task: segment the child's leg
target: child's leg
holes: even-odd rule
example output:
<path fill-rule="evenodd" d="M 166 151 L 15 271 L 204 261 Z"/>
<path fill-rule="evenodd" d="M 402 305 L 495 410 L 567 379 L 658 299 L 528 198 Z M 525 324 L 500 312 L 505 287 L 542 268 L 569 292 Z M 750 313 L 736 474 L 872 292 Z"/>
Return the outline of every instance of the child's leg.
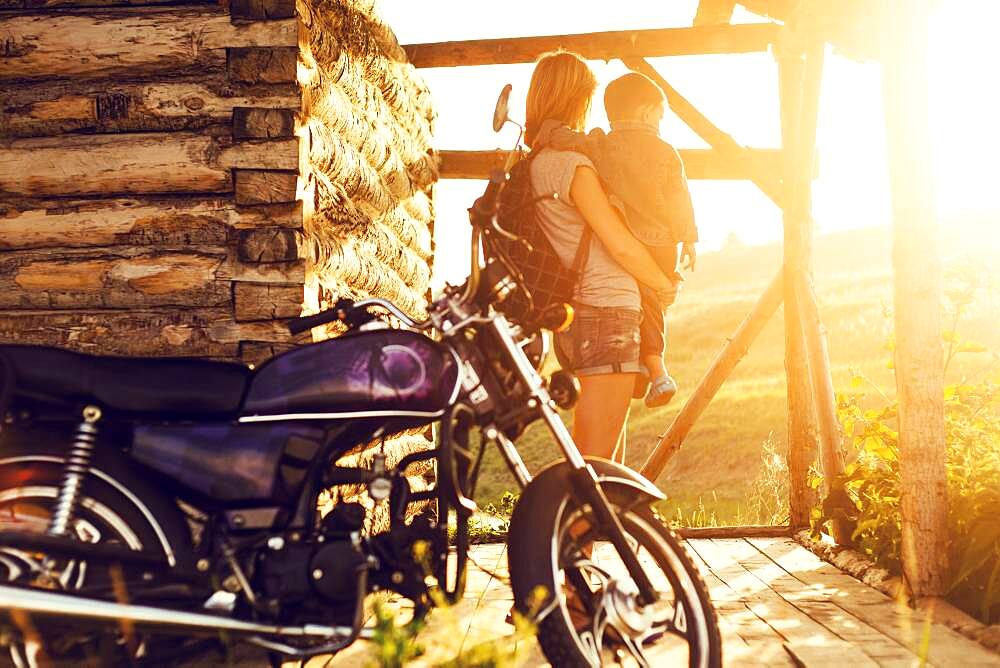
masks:
<path fill-rule="evenodd" d="M 645 329 L 641 330 L 642 338 L 642 346 L 640 350 L 640 359 L 649 372 L 650 378 L 654 380 L 669 375 L 664 360 L 666 343 L 665 324 L 665 312 L 672 302 L 664 303 L 653 294 L 647 296 L 641 294 Z M 683 280 L 676 270 L 677 260 L 677 243 L 664 246 L 651 246 L 647 247 L 660 269 L 668 276 L 676 276 L 678 281 Z"/>
<path fill-rule="evenodd" d="M 664 360 L 666 343 L 665 310 L 656 310 L 657 317 L 651 317 L 649 330 L 648 349 L 641 352 L 641 358 L 650 373 L 650 382 L 651 386 L 645 400 L 647 407 L 652 408 L 662 406 L 670 402 L 677 391 L 677 385 L 668 372 Z"/>
<path fill-rule="evenodd" d="M 664 309 L 653 292 L 641 289 L 642 320 L 640 327 L 640 360 L 648 372 L 650 379 L 654 379 L 667 374 L 663 359 L 665 351 Z"/>

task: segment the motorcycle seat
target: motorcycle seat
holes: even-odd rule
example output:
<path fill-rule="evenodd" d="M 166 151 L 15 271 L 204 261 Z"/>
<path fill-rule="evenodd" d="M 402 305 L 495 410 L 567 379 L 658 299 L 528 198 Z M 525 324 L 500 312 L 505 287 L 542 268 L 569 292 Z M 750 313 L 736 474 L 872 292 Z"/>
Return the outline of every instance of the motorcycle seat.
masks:
<path fill-rule="evenodd" d="M 93 403 L 112 413 L 131 413 L 193 418 L 237 414 L 252 371 L 247 366 L 238 363 L 182 358 L 140 358 L 90 355 L 53 347 L 25 345 L 0 345 L 0 386 L 12 387 L 14 399 L 23 398 L 37 402 L 70 405 Z"/>

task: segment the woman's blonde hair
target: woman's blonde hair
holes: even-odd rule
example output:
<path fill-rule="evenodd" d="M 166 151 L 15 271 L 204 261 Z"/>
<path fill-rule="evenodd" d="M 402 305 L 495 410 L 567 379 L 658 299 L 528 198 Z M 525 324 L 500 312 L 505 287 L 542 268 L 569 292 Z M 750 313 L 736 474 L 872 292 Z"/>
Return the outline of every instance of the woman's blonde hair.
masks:
<path fill-rule="evenodd" d="M 543 122 L 548 119 L 557 120 L 576 130 L 583 130 L 597 84 L 596 78 L 583 58 L 575 53 L 567 51 L 556 51 L 540 55 L 532 75 L 527 95 L 526 106 L 525 140 L 528 145 L 532 145 Z"/>

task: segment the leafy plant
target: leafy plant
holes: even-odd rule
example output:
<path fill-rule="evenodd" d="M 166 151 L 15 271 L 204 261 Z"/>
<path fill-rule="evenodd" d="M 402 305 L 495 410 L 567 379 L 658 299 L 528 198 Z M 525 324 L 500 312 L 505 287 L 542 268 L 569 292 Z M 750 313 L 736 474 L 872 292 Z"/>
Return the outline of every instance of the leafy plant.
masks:
<path fill-rule="evenodd" d="M 425 623 L 422 619 L 406 624 L 398 624 L 396 610 L 381 600 L 377 600 L 373 607 L 375 626 L 371 643 L 373 650 L 372 665 L 382 668 L 401 668 L 408 662 L 422 655 L 425 650 L 422 644 L 417 642 L 417 635 Z"/>
<path fill-rule="evenodd" d="M 985 368 L 976 381 L 965 377 L 945 387 L 944 394 L 948 516 L 951 578 L 948 600 L 987 623 L 1000 619 L 1000 518 L 995 511 L 1000 505 L 1000 389 L 987 378 L 997 363 L 994 355 L 993 363 Z M 854 458 L 834 487 L 847 493 L 827 499 L 813 511 L 813 529 L 817 534 L 825 522 L 837 517 L 852 523 L 854 544 L 878 563 L 899 573 L 902 552 L 901 495 L 899 460 L 898 404 L 865 376 L 856 371 L 851 383 L 852 388 L 873 387 L 880 398 L 861 393 L 838 396 L 838 411 L 846 440 L 854 446 Z M 948 293 L 952 327 L 941 335 L 946 345 L 945 368 L 950 368 L 955 357 L 962 354 L 987 352 L 984 346 L 961 339 L 957 327 L 977 291 L 977 283 L 965 276 Z"/>
<path fill-rule="evenodd" d="M 399 668 L 418 657 L 429 665 L 453 668 L 510 668 L 520 664 L 527 640 L 535 635 L 537 629 L 531 618 L 537 613 L 546 597 L 544 587 L 534 592 L 530 602 L 528 617 L 515 610 L 511 610 L 515 633 L 498 637 L 469 627 L 464 614 L 460 614 L 455 606 L 449 605 L 431 572 L 429 562 L 430 552 L 429 545 L 419 540 L 413 547 L 413 558 L 425 568 L 429 595 L 434 605 L 427 618 L 418 618 L 408 622 L 400 622 L 396 609 L 389 602 L 377 601 L 374 606 L 375 622 L 369 665 L 378 668 Z M 511 509 L 515 498 L 506 503 Z M 420 642 L 425 633 L 426 641 Z"/>
<path fill-rule="evenodd" d="M 502 542 L 506 542 L 509 530 L 511 517 L 520 495 L 510 491 L 505 491 L 501 496 L 497 505 L 490 503 L 486 504 L 480 511 L 472 515 L 469 519 L 469 544 L 478 544 Z M 453 524 L 449 524 L 449 535 L 453 540 L 456 529 Z"/>

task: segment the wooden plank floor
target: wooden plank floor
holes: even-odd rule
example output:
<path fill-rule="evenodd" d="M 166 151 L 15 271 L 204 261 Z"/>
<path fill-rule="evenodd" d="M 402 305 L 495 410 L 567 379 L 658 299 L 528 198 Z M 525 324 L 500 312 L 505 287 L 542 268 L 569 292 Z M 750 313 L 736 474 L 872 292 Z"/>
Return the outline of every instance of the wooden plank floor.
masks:
<path fill-rule="evenodd" d="M 703 574 L 719 617 L 726 666 L 849 666 L 853 668 L 872 666 L 1000 666 L 1000 657 L 922 614 L 896 602 L 825 562 L 790 539 L 778 538 L 744 539 L 694 539 L 686 542 Z M 428 653 L 410 665 L 432 666 L 482 643 L 513 634 L 513 629 L 503 622 L 513 600 L 507 583 L 471 565 L 465 599 L 449 610 L 435 611 L 420 638 Z M 474 547 L 474 560 L 503 578 L 507 576 L 505 546 L 499 544 Z M 364 665 L 368 652 L 363 642 L 330 659 L 313 659 L 307 666 L 342 667 Z M 524 666 L 547 665 L 532 639 L 521 648 Z"/>

